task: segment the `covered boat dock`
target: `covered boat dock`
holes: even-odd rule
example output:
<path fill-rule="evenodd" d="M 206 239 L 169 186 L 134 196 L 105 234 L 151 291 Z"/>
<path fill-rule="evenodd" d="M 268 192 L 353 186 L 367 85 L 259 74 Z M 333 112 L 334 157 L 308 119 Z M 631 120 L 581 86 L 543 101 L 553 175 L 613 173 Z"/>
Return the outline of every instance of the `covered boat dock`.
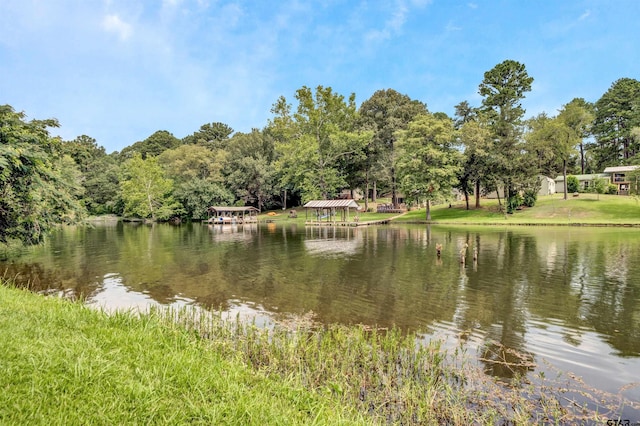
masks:
<path fill-rule="evenodd" d="M 358 217 L 356 212 L 352 223 L 350 220 L 350 209 L 353 209 L 357 212 L 360 208 L 356 201 L 349 199 L 342 199 L 338 200 L 313 200 L 308 202 L 303 206 L 306 212 L 305 225 L 314 225 L 318 226 L 327 225 L 345 225 L 358 222 Z"/>
<path fill-rule="evenodd" d="M 253 223 L 257 223 L 259 210 L 257 208 L 250 206 L 237 207 L 225 206 L 211 206 L 208 210 L 209 218 L 207 223 L 212 224 L 234 224 Z"/>

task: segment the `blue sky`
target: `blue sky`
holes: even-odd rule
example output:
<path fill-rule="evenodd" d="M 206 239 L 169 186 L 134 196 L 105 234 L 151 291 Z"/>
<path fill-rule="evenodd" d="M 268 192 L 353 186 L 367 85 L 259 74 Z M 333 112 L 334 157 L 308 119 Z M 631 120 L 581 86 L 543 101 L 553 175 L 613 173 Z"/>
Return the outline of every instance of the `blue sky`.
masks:
<path fill-rule="evenodd" d="M 535 81 L 523 104 L 529 117 L 544 111 L 551 115 L 576 96 L 594 102 L 620 77 L 640 78 L 640 0 L 619 0 L 457 1 L 449 0 L 327 1 L 123 0 L 0 0 L 0 104 L 9 104 L 33 119 L 58 118 L 61 127 L 51 132 L 69 140 L 86 133 L 112 153 L 161 130 L 166 130 L 181 138 L 196 131 L 202 124 L 221 121 L 242 132 L 264 127 L 272 116 L 270 108 L 281 94 L 291 101 L 299 87 L 330 86 L 345 97 L 355 92 L 358 105 L 380 89 L 391 88 L 426 103 L 429 110 L 453 115 L 454 106 L 465 99 L 476 107 L 482 101 L 477 92 L 484 73 L 507 58 L 522 62 Z"/>

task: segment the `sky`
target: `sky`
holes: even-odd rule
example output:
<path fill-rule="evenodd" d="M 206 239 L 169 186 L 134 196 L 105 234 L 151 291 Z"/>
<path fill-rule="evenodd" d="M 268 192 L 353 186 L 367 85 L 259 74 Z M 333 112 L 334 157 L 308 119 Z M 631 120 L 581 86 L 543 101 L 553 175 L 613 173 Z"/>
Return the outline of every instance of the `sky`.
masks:
<path fill-rule="evenodd" d="M 640 78 L 640 0 L 468 0 L 334 0 L 314 1 L 292 0 L 269 1 L 183 0 L 0 0 L 0 105 L 8 104 L 31 119 L 56 118 L 61 126 L 50 133 L 69 141 L 83 134 L 93 138 L 110 153 L 147 138 L 158 130 L 166 130 L 181 139 L 208 123 L 223 122 L 241 133 L 265 127 L 272 118 L 271 107 L 281 95 L 295 106 L 295 91 L 302 87 L 328 86 L 346 98 L 355 93 L 357 106 L 381 89 L 393 89 L 425 103 L 430 112 L 444 112 L 453 117 L 456 104 L 466 100 L 474 107 L 482 104 L 478 89 L 485 73 L 508 58 L 523 63 L 534 82 L 522 103 L 528 117 L 544 112 L 551 116 L 576 96 L 595 103 L 619 78 Z"/>

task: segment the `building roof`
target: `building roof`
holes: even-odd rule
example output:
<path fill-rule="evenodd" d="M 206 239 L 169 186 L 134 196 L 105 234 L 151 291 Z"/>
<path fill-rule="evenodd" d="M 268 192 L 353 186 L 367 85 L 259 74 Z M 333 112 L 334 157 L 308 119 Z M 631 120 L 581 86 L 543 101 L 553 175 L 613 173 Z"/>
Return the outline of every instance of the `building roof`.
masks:
<path fill-rule="evenodd" d="M 578 179 L 578 181 L 588 181 L 592 180 L 596 178 L 609 178 L 609 174 L 599 173 L 597 174 L 572 175 Z M 555 178 L 556 183 L 557 182 L 562 182 L 564 181 L 564 177 L 565 176 L 561 175 Z M 571 176 L 571 175 L 567 175 L 567 176 Z"/>
<path fill-rule="evenodd" d="M 351 199 L 341 199 L 337 200 L 312 200 L 306 203 L 303 207 L 306 208 L 354 208 L 358 209 L 359 207 L 358 203 Z"/>
<path fill-rule="evenodd" d="M 609 167 L 605 168 L 604 173 L 611 173 L 626 172 L 630 172 L 635 170 L 640 166 L 634 165 L 630 166 L 619 166 Z"/>
<path fill-rule="evenodd" d="M 241 207 L 233 206 L 212 206 L 207 210 L 212 211 L 220 212 L 218 211 L 229 212 L 244 212 L 259 211 L 258 209 L 252 206 L 245 206 Z"/>

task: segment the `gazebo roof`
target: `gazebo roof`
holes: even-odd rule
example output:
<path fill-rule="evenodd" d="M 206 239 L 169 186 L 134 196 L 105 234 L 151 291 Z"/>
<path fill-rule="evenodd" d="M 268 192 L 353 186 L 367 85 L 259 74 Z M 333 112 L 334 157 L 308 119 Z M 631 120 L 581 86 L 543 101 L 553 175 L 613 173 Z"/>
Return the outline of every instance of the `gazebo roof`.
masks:
<path fill-rule="evenodd" d="M 360 207 L 356 201 L 352 199 L 340 199 L 338 200 L 312 200 L 306 203 L 303 207 L 306 208 L 315 208 L 319 209 L 324 208 L 354 208 L 358 209 Z"/>

